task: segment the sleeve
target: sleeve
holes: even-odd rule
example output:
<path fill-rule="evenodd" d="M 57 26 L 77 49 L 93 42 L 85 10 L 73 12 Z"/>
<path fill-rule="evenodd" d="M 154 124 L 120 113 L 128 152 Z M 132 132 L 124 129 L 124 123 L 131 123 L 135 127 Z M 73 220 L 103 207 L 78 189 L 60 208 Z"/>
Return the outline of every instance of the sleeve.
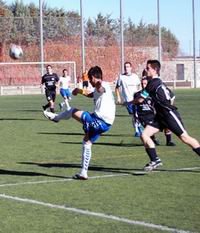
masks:
<path fill-rule="evenodd" d="M 119 88 L 121 85 L 121 77 L 120 75 L 116 83 L 116 88 Z"/>
<path fill-rule="evenodd" d="M 43 75 L 41 80 L 41 84 L 44 84 L 45 80 L 44 82 L 44 75 Z"/>
<path fill-rule="evenodd" d="M 59 78 L 57 74 L 55 74 L 55 79 L 57 83 L 59 80 Z"/>
<path fill-rule="evenodd" d="M 147 90 L 145 88 L 141 93 L 141 97 L 143 97 L 145 99 L 149 97 L 149 94 Z"/>

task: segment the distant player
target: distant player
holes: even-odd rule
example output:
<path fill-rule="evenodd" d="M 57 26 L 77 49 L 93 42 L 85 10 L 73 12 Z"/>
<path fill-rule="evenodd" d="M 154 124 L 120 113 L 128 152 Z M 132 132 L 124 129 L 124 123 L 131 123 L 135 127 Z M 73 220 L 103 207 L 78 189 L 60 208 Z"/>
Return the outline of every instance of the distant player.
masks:
<path fill-rule="evenodd" d="M 83 89 L 88 89 L 89 85 L 89 79 L 88 74 L 88 70 L 86 69 L 84 73 L 83 71 L 82 77 L 82 81 Z"/>
<path fill-rule="evenodd" d="M 122 104 L 122 98 L 121 100 L 120 89 L 123 99 L 123 103 L 126 107 L 129 114 L 132 118 L 132 122 L 133 126 L 135 129 L 135 136 L 140 136 L 140 133 L 139 126 L 135 123 L 133 115 L 134 111 L 134 107 L 132 102 L 131 104 L 130 102 L 133 98 L 134 93 L 140 90 L 140 80 L 137 74 L 133 73 L 132 70 L 132 64 L 129 62 L 125 62 L 124 65 L 124 74 L 121 74 L 118 79 L 116 85 L 115 91 L 117 99 L 117 103 L 120 104 Z"/>
<path fill-rule="evenodd" d="M 84 180 L 88 179 L 88 174 L 87 174 L 92 152 L 91 153 L 92 144 L 99 138 L 101 134 L 109 130 L 114 122 L 115 116 L 115 103 L 113 94 L 109 84 L 103 81 L 103 76 L 101 68 L 97 66 L 90 68 L 88 74 L 89 80 L 91 84 L 94 88 L 94 92 L 88 93 L 83 89 L 75 88 L 72 93 L 74 95 L 81 94 L 87 97 L 93 98 L 94 102 L 94 112 L 90 113 L 86 111 L 83 111 L 73 107 L 69 110 L 64 111 L 59 114 L 56 114 L 45 111 L 44 112 L 45 117 L 55 122 L 58 122 L 63 119 L 68 119 L 73 118 L 82 124 L 83 124 L 83 129 L 85 133 L 83 140 L 82 147 L 82 160 L 81 171 L 72 178 L 76 179 L 80 179 Z"/>
<path fill-rule="evenodd" d="M 156 168 L 162 164 L 162 163 L 156 152 L 155 145 L 151 137 L 151 136 L 164 129 L 164 128 L 168 128 L 170 130 L 179 137 L 182 142 L 190 146 L 193 150 L 195 152 L 200 156 L 200 145 L 198 141 L 194 138 L 189 135 L 185 129 L 181 119 L 180 115 L 175 106 L 171 104 L 171 100 L 170 94 L 166 87 L 163 83 L 159 76 L 160 76 L 160 70 L 161 66 L 159 60 L 148 60 L 146 68 L 149 76 L 153 77 L 148 83 L 145 89 L 141 94 L 141 96 L 134 100 L 135 104 L 141 103 L 150 96 L 152 98 L 156 112 L 156 119 L 151 125 L 147 125 L 144 130 L 142 134 L 142 139 L 147 153 L 151 161 L 143 168 L 147 171 L 150 171 Z"/>
<path fill-rule="evenodd" d="M 61 112 L 63 109 L 65 105 L 67 109 L 70 109 L 69 100 L 71 99 L 71 95 L 70 86 L 71 78 L 68 74 L 68 70 L 67 69 L 63 69 L 63 73 L 62 77 L 60 77 L 59 81 L 60 93 L 64 100 L 64 101 L 59 104 Z"/>
<path fill-rule="evenodd" d="M 55 107 L 56 91 L 57 86 L 59 79 L 58 75 L 55 73 L 53 73 L 52 67 L 51 65 L 47 65 L 46 68 L 47 73 L 42 76 L 41 84 L 43 87 L 44 85 L 46 98 L 48 102 L 46 105 L 42 106 L 44 111 L 49 108 L 50 108 L 50 111 L 53 112 L 55 111 Z"/>

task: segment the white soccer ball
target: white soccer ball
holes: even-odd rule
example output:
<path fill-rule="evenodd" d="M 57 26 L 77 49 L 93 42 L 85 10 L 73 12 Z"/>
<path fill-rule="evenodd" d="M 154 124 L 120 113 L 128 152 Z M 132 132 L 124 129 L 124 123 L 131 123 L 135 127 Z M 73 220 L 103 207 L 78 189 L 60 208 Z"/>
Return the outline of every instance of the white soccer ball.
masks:
<path fill-rule="evenodd" d="M 9 54 L 12 59 L 20 59 L 23 55 L 23 51 L 21 47 L 21 46 L 13 44 L 10 46 Z"/>

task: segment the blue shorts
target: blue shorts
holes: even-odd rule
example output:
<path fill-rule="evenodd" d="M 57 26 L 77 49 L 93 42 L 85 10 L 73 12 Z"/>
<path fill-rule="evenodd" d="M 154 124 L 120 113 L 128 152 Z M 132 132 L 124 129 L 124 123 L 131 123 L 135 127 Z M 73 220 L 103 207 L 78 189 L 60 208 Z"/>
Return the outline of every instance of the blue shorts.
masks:
<path fill-rule="evenodd" d="M 84 132 L 88 134 L 89 135 L 89 139 L 92 143 L 96 141 L 102 133 L 103 133 L 109 130 L 111 126 L 111 125 L 107 123 L 101 119 L 97 117 L 95 113 L 83 112 L 82 117 L 81 115 L 81 120 L 83 124 L 83 128 Z"/>
<path fill-rule="evenodd" d="M 125 105 L 129 114 L 130 115 L 134 114 L 135 110 L 135 108 L 134 104 L 130 103 L 127 103 L 126 101 Z"/>
<path fill-rule="evenodd" d="M 65 89 L 61 88 L 60 91 L 61 96 L 64 98 L 65 97 L 69 98 L 71 95 L 71 93 L 69 89 Z"/>

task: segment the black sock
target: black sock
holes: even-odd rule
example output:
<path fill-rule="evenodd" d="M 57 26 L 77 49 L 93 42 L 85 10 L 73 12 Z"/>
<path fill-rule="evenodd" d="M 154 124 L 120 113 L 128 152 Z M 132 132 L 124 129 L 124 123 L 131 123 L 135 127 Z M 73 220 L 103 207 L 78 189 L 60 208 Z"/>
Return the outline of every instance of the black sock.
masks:
<path fill-rule="evenodd" d="M 158 158 L 155 148 L 145 148 L 146 151 L 151 161 L 156 161 L 157 157 Z"/>
<path fill-rule="evenodd" d="M 50 108 L 50 110 L 52 113 L 56 113 L 55 112 L 54 108 Z"/>
<path fill-rule="evenodd" d="M 166 134 L 166 143 L 167 145 L 170 141 L 171 143 L 171 134 Z"/>
<path fill-rule="evenodd" d="M 44 106 L 45 110 L 50 107 L 50 104 L 49 103 Z"/>
<path fill-rule="evenodd" d="M 200 147 L 193 149 L 194 153 L 195 151 L 200 157 Z"/>

